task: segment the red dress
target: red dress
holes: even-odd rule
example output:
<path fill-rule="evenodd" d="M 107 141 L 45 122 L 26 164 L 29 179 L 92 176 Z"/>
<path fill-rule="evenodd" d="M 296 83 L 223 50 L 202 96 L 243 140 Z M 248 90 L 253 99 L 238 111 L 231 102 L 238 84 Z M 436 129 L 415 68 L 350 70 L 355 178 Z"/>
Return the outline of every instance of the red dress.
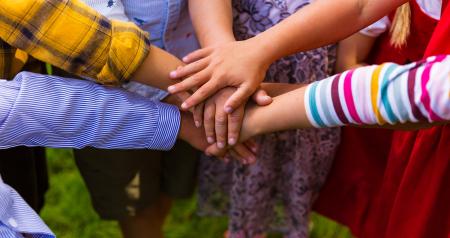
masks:
<path fill-rule="evenodd" d="M 356 237 L 448 237 L 450 226 L 450 168 L 449 164 L 450 154 L 450 133 L 449 126 L 445 126 L 412 132 L 395 132 L 392 137 L 390 131 L 348 128 L 343 131 L 343 143 L 340 148 L 333 168 L 327 182 L 315 206 L 317 211 L 338 221 L 349 226 Z M 415 1 L 411 1 L 412 10 L 411 35 L 408 41 L 408 46 L 402 50 L 397 50 L 389 47 L 388 36 L 383 37 L 378 41 L 379 53 L 373 57 L 375 62 L 392 61 L 400 63 L 421 59 L 431 35 L 434 35 L 429 46 L 428 55 L 450 53 L 450 8 L 443 14 L 438 28 L 433 32 L 437 22 L 422 12 Z M 382 140 L 392 141 L 392 148 Z"/>

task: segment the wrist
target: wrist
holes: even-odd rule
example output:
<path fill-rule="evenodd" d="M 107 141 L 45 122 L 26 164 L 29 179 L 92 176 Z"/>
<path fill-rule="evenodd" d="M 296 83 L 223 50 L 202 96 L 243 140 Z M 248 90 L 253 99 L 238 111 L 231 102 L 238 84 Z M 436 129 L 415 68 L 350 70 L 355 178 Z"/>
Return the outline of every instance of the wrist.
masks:
<path fill-rule="evenodd" d="M 179 108 L 181 108 L 181 104 L 182 102 L 178 96 L 176 95 L 169 95 L 167 96 L 161 101 L 165 103 L 174 105 L 178 107 Z"/>
<path fill-rule="evenodd" d="M 218 35 L 217 34 L 215 35 L 210 37 L 206 37 L 206 38 L 201 44 L 203 48 L 206 47 L 212 47 L 223 44 L 236 41 L 234 37 L 234 35 L 230 35 L 226 34 Z"/>
<path fill-rule="evenodd" d="M 266 39 L 267 38 L 261 35 L 265 34 L 263 33 L 260 34 L 247 40 L 245 40 L 250 47 L 248 48 L 253 50 L 255 55 L 256 53 L 256 58 L 260 63 L 263 67 L 267 69 L 272 63 L 279 59 L 278 54 L 278 47 L 274 44 Z"/>

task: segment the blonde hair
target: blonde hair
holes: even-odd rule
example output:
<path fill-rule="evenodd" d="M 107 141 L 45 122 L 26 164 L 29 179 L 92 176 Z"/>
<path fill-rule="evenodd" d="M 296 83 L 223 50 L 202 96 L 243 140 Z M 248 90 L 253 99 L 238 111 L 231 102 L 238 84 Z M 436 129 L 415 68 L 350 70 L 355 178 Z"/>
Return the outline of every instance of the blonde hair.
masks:
<path fill-rule="evenodd" d="M 397 8 L 390 30 L 391 37 L 390 42 L 394 47 L 399 48 L 400 48 L 406 44 L 409 34 L 410 36 L 411 15 L 411 11 L 409 3 L 406 3 L 401 6 Z"/>

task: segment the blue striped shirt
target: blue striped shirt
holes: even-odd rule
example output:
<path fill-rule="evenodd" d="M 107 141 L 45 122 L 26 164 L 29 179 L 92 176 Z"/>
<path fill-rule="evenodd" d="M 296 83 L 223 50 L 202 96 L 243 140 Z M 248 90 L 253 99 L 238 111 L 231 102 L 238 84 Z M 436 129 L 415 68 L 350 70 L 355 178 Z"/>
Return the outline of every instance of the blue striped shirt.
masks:
<path fill-rule="evenodd" d="M 54 238 L 55 236 L 35 212 L 34 210 L 29 207 L 26 203 L 14 189 L 3 183 L 0 177 L 0 238 L 24 238 L 24 234 L 32 238 Z"/>
<path fill-rule="evenodd" d="M 89 81 L 79 80 L 22 72 L 11 81 L 0 80 L 0 148 L 8 148 L 22 145 L 27 146 L 35 146 L 81 148 L 88 146 L 100 148 L 119 149 L 144 148 L 158 150 L 170 150 L 175 143 L 180 125 L 180 114 L 178 109 L 174 106 L 156 102 L 141 96 L 126 91 L 120 88 L 104 87 Z"/>

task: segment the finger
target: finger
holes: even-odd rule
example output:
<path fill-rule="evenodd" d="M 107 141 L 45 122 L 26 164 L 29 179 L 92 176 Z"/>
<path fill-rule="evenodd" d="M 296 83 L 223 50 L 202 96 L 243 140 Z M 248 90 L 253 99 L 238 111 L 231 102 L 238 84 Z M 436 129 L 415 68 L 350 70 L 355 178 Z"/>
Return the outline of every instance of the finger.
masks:
<path fill-rule="evenodd" d="M 196 61 L 207 56 L 208 55 L 212 52 L 212 48 L 203 48 L 190 53 L 184 57 L 182 59 L 184 63 L 188 64 L 192 62 Z"/>
<path fill-rule="evenodd" d="M 194 122 L 197 128 L 200 128 L 202 124 L 203 120 L 204 107 L 204 103 L 201 103 L 195 107 L 193 111 Z"/>
<path fill-rule="evenodd" d="M 242 106 L 228 115 L 228 144 L 232 146 L 236 144 L 239 140 L 239 136 L 241 128 L 244 115 L 244 106 Z"/>
<path fill-rule="evenodd" d="M 173 94 L 194 89 L 196 87 L 205 83 L 210 79 L 208 70 L 204 70 L 202 71 L 190 76 L 182 81 L 168 87 L 168 91 L 172 94 Z"/>
<path fill-rule="evenodd" d="M 221 108 L 216 107 L 215 122 L 215 128 L 216 138 L 217 144 L 219 148 L 225 148 L 227 144 L 227 135 L 228 117 L 227 113 Z"/>
<path fill-rule="evenodd" d="M 254 91 L 255 90 L 251 88 L 247 85 L 242 85 L 242 87 L 239 87 L 230 97 L 226 102 L 224 106 L 224 110 L 228 113 L 230 114 L 231 113 L 240 106 L 244 104 Z"/>
<path fill-rule="evenodd" d="M 238 144 L 231 150 L 233 150 L 242 158 L 240 161 L 245 164 L 253 164 L 255 161 L 256 163 L 256 157 L 253 153 L 253 152 L 248 149 L 244 144 Z"/>
<path fill-rule="evenodd" d="M 228 160 L 228 162 L 232 160 L 237 160 L 241 162 L 242 163 L 244 163 L 243 159 L 245 158 L 240 157 L 240 155 L 232 149 L 233 150 L 229 150 L 228 153 L 230 158 L 227 158 L 227 156 L 225 156 Z"/>
<path fill-rule="evenodd" d="M 191 94 L 187 92 L 180 92 L 176 94 L 175 94 L 178 99 L 182 102 L 184 101 L 191 96 Z"/>
<path fill-rule="evenodd" d="M 269 96 L 266 91 L 262 89 L 258 89 L 252 96 L 253 101 L 258 105 L 261 106 L 265 106 L 269 105 L 273 101 L 272 97 Z"/>
<path fill-rule="evenodd" d="M 203 60 L 196 61 L 187 65 L 179 67 L 175 70 L 170 72 L 169 76 L 173 79 L 181 79 L 190 75 L 192 75 L 202 70 L 208 66 L 209 64 L 207 59 L 201 59 Z"/>
<path fill-rule="evenodd" d="M 252 139 L 250 139 L 243 143 L 245 145 L 256 155 L 257 155 L 259 148 L 258 144 Z"/>
<path fill-rule="evenodd" d="M 203 85 L 182 104 L 181 106 L 183 109 L 187 109 L 191 107 L 195 106 L 201 102 L 202 102 L 222 88 L 222 84 L 221 82 L 217 80 L 212 79 Z"/>
<path fill-rule="evenodd" d="M 216 107 L 214 103 L 207 103 L 205 104 L 204 113 L 204 121 L 205 135 L 207 139 L 207 142 L 211 144 L 215 142 L 215 115 Z"/>
<path fill-rule="evenodd" d="M 211 145 L 205 150 L 205 154 L 209 156 L 222 157 L 224 157 L 227 151 L 226 149 L 222 149 L 218 148 L 216 143 L 215 143 Z"/>

